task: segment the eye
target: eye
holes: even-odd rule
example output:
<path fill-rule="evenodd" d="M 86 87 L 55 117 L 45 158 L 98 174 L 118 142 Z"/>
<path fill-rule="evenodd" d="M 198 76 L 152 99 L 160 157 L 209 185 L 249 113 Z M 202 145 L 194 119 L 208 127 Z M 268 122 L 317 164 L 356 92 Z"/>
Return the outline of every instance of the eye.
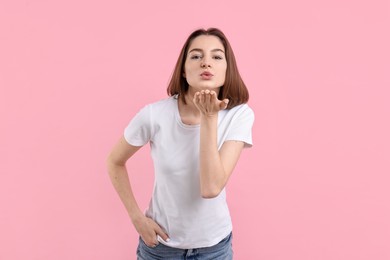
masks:
<path fill-rule="evenodd" d="M 219 60 L 223 59 L 223 57 L 219 55 L 216 55 L 212 58 Z"/>
<path fill-rule="evenodd" d="M 194 54 L 193 56 L 192 54 L 190 58 L 194 60 L 201 59 L 202 57 L 202 56 L 198 54 Z"/>

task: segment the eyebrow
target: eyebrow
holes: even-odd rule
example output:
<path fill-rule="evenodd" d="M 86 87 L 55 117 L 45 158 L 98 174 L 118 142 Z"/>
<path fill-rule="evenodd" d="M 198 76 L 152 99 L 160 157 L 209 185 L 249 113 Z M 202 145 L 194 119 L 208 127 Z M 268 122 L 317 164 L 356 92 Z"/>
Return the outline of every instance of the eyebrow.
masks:
<path fill-rule="evenodd" d="M 194 51 L 204 52 L 202 51 L 204 50 L 197 48 L 195 48 L 191 50 L 187 53 L 190 53 Z M 219 51 L 224 53 L 225 52 L 221 49 L 218 48 L 211 50 L 211 52 L 215 52 Z"/>

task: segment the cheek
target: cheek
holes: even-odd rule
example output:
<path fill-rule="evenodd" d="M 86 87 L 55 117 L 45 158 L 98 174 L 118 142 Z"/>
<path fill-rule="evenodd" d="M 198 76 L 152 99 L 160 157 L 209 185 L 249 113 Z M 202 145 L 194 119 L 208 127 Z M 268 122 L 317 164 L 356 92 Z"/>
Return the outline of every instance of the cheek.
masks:
<path fill-rule="evenodd" d="M 222 73 L 220 74 L 224 76 L 222 77 L 225 77 L 227 72 L 227 67 L 225 66 L 222 68 L 221 69 Z"/>
<path fill-rule="evenodd" d="M 187 64 L 185 64 L 183 72 L 184 73 L 187 75 L 191 74 L 191 65 Z"/>
<path fill-rule="evenodd" d="M 187 64 L 186 63 L 183 69 L 183 74 L 185 78 L 186 76 L 186 78 L 190 76 L 191 74 L 191 66 L 190 66 Z"/>
<path fill-rule="evenodd" d="M 226 78 L 226 76 L 227 70 L 225 69 L 221 74 L 221 81 L 225 82 Z"/>
<path fill-rule="evenodd" d="M 219 66 L 220 71 L 223 71 L 221 72 L 226 73 L 227 69 L 227 65 L 225 62 L 224 64 L 220 64 L 220 68 Z"/>

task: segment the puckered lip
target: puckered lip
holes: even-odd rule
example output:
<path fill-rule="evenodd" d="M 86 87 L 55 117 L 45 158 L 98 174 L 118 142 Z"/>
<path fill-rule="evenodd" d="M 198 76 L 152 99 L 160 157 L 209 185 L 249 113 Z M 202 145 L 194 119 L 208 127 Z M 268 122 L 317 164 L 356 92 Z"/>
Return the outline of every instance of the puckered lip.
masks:
<path fill-rule="evenodd" d="M 200 76 L 214 76 L 211 72 L 207 71 L 205 71 L 201 73 Z"/>

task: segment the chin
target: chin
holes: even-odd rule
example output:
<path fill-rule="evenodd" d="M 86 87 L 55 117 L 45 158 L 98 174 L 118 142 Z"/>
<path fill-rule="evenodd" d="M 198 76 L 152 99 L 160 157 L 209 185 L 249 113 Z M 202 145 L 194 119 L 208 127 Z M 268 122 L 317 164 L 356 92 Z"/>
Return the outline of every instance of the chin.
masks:
<path fill-rule="evenodd" d="M 221 88 L 219 87 L 214 84 L 200 84 L 195 86 L 194 87 L 194 88 L 204 90 L 208 89 L 209 90 L 215 90 Z"/>

